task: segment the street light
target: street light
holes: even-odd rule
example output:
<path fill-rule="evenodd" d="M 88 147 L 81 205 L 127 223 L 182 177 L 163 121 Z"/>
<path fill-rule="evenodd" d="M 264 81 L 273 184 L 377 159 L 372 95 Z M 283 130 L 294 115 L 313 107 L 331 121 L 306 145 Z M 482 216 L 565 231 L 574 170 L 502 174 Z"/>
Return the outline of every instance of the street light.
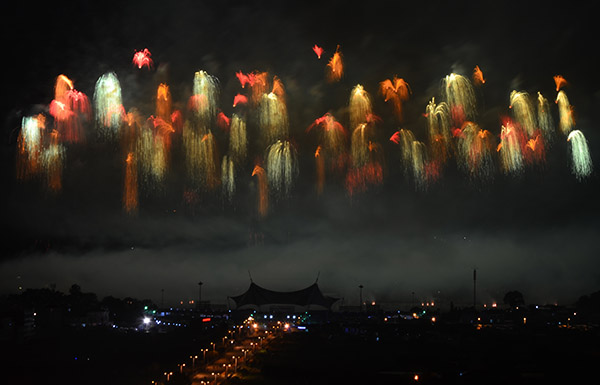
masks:
<path fill-rule="evenodd" d="M 182 375 L 183 371 L 183 367 L 187 366 L 184 364 L 186 363 L 181 363 L 183 364 L 178 364 L 178 367 L 180 368 L 180 372 Z"/>
<path fill-rule="evenodd" d="M 195 356 L 190 356 L 190 358 L 192 359 L 192 363 L 194 369 L 195 367 L 195 361 L 198 357 L 197 355 Z"/>
<path fill-rule="evenodd" d="M 166 381 L 169 382 L 170 380 L 170 378 L 173 374 L 173 372 L 164 372 L 164 374 L 166 377 Z"/>

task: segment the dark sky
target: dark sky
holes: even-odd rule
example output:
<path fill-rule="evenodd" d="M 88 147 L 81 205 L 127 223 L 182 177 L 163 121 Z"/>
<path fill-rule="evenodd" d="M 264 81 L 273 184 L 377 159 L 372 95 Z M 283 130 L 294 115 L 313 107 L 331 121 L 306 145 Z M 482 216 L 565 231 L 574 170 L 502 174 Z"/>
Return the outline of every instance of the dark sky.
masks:
<path fill-rule="evenodd" d="M 455 4 L 431 2 L 419 6 L 406 2 L 262 2 L 232 1 L 134 2 L 107 1 L 17 5 L 3 29 L 4 60 L 8 66 L 3 114 L 2 171 L 2 231 L 5 236 L 0 263 L 0 293 L 15 292 L 18 287 L 43 287 L 53 283 L 65 292 L 73 282 L 99 294 L 159 299 L 162 288 L 169 302 L 196 298 L 198 280 L 204 281 L 204 297 L 218 303 L 247 289 L 249 269 L 255 282 L 270 289 L 291 290 L 309 286 L 320 272 L 319 284 L 325 292 L 342 296 L 347 303 L 358 303 L 358 284 L 363 284 L 367 300 L 408 302 L 413 291 L 420 297 L 463 305 L 471 300 L 472 269 L 477 267 L 481 301 L 501 301 L 505 291 L 520 290 L 528 302 L 569 302 L 600 288 L 598 173 L 580 182 L 570 172 L 568 147 L 563 135 L 548 149 L 544 167 L 529 167 L 519 178 L 496 171 L 492 182 L 476 183 L 452 166 L 426 191 L 418 191 L 402 175 L 397 146 L 387 140 L 398 128 L 410 128 L 419 140 L 426 141 L 425 105 L 433 97 L 441 101 L 441 80 L 452 71 L 469 76 L 476 64 L 481 67 L 488 82 L 478 92 L 478 124 L 499 137 L 502 116 L 508 116 L 509 93 L 514 89 L 555 98 L 553 75 L 562 74 L 570 83 L 565 90 L 576 111 L 577 128 L 585 134 L 596 165 L 600 157 L 598 62 L 591 38 L 597 34 L 589 2 L 584 6 L 528 2 Z M 230 117 L 232 96 L 241 91 L 235 72 L 266 71 L 281 78 L 286 89 L 291 138 L 298 150 L 300 172 L 291 196 L 271 202 L 270 214 L 264 219 L 257 218 L 251 158 L 232 204 L 224 203 L 219 194 L 203 193 L 194 208 L 183 203 L 184 169 L 181 151 L 175 153 L 163 191 L 141 190 L 139 215 L 130 217 L 121 210 L 123 169 L 116 144 L 95 140 L 67 147 L 63 190 L 58 194 L 48 193 L 39 180 L 20 182 L 14 177 L 16 142 L 21 118 L 48 108 L 57 74 L 69 75 L 77 89 L 92 97 L 96 80 L 105 72 L 115 71 L 121 82 L 125 109 L 136 108 L 146 117 L 153 113 L 153 98 L 158 81 L 168 81 L 175 105 L 184 108 L 191 91 L 194 72 L 203 69 L 220 79 L 220 108 Z M 360 82 L 371 95 L 374 112 L 383 119 L 377 128 L 385 156 L 384 183 L 349 198 L 341 181 L 329 180 L 322 196 L 315 194 L 314 138 L 304 132 L 313 120 L 330 111 L 346 127 L 349 92 Z M 398 74 L 411 85 L 412 95 L 405 105 L 403 123 L 398 122 L 377 92 L 379 82 Z M 339 43 L 345 61 L 345 76 L 339 83 L 326 83 L 323 69 Z M 154 70 L 140 70 L 130 65 L 133 52 L 147 47 L 153 53 Z M 326 52 L 319 61 L 310 48 L 317 43 Z M 225 152 L 225 133 L 220 133 L 221 152 Z M 552 102 L 553 120 L 558 121 L 558 110 Z"/>

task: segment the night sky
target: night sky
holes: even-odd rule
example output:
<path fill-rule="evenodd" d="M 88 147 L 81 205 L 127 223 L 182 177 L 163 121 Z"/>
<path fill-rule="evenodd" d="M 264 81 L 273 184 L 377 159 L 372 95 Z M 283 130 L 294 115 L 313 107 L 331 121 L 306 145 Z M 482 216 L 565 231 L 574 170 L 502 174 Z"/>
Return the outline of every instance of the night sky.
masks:
<path fill-rule="evenodd" d="M 296 290 L 312 284 L 318 276 L 323 292 L 343 297 L 345 304 L 358 304 L 358 284 L 364 285 L 363 296 L 369 301 L 410 303 L 412 291 L 421 299 L 437 298 L 441 303 L 467 305 L 472 301 L 472 269 L 477 268 L 479 300 L 500 302 L 507 291 L 520 290 L 528 303 L 569 303 L 600 288 L 599 233 L 600 87 L 596 72 L 599 65 L 594 39 L 597 28 L 590 2 L 581 5 L 525 2 L 456 4 L 442 1 L 416 5 L 405 2 L 265 2 L 229 1 L 135 2 L 106 1 L 100 2 L 17 3 L 2 28 L 6 86 L 2 110 L 2 241 L 0 265 L 0 293 L 13 293 L 22 288 L 56 287 L 64 292 L 74 283 L 99 295 L 131 296 L 159 301 L 163 288 L 168 304 L 197 298 L 198 281 L 203 281 L 203 299 L 224 304 L 227 296 L 241 294 L 249 285 L 249 271 L 256 284 L 275 290 Z M 223 200 L 218 190 L 198 193 L 195 203 L 185 202 L 185 167 L 181 148 L 175 148 L 163 189 L 140 189 L 138 215 L 127 215 L 122 209 L 123 164 L 117 143 L 95 139 L 93 123 L 85 127 L 90 133 L 87 143 L 68 145 L 61 192 L 51 194 L 40 179 L 17 181 L 15 173 L 15 158 L 21 118 L 48 110 L 57 76 L 63 73 L 73 80 L 76 89 L 92 98 L 97 78 L 113 70 L 121 82 L 124 109 L 137 108 L 145 118 L 154 113 L 154 98 L 158 82 L 169 83 L 174 107 L 185 111 L 195 73 L 201 69 L 220 79 L 219 109 L 231 117 L 233 96 L 242 91 L 235 72 L 265 71 L 280 78 L 285 86 L 291 139 L 298 151 L 299 173 L 290 196 L 271 200 L 269 214 L 264 219 L 256 214 L 255 178 L 251 177 L 253 163 L 263 152 L 252 151 L 231 204 Z M 477 123 L 499 138 L 503 116 L 510 116 L 509 97 L 511 90 L 543 93 L 551 103 L 554 122 L 558 121 L 554 75 L 560 74 L 569 81 L 564 90 L 575 110 L 576 127 L 586 135 L 596 171 L 580 182 L 571 172 L 568 147 L 564 135 L 557 133 L 542 166 L 526 167 L 521 176 L 505 175 L 497 168 L 490 182 L 471 181 L 451 160 L 438 181 L 422 191 L 403 175 L 398 148 L 388 137 L 401 128 L 411 129 L 419 140 L 426 141 L 425 107 L 432 97 L 442 102 L 441 80 L 452 71 L 469 77 L 477 64 L 487 80 L 477 91 Z M 371 96 L 374 113 L 381 118 L 376 134 L 384 155 L 384 182 L 350 197 L 341 179 L 329 178 L 322 195 L 315 193 L 314 137 L 305 131 L 314 120 L 330 111 L 345 128 L 348 124 L 348 102 L 351 90 L 359 82 Z M 395 75 L 406 79 L 412 91 L 400 123 L 378 92 L 379 82 Z M 340 82 L 327 83 L 324 68 L 339 44 L 346 70 Z M 141 70 L 131 64 L 134 51 L 149 48 L 155 67 Z M 215 127 L 221 155 L 226 152 L 227 134 Z M 326 49 L 320 61 L 311 50 L 314 43 Z"/>

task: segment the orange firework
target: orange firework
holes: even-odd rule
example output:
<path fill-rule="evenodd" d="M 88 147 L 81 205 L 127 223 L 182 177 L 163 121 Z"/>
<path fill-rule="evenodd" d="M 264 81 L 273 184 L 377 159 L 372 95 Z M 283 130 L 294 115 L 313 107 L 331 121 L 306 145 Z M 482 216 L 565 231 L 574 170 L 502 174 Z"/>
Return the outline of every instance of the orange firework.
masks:
<path fill-rule="evenodd" d="M 255 165 L 254 170 L 253 168 L 252 176 L 257 176 L 258 182 L 258 192 L 257 209 L 259 216 L 264 217 L 268 214 L 268 194 L 269 194 L 267 177 L 264 169 L 258 165 Z"/>
<path fill-rule="evenodd" d="M 169 88 L 168 84 L 161 83 L 157 89 L 156 104 L 156 116 L 167 122 L 171 120 L 172 108 L 171 94 Z"/>
<path fill-rule="evenodd" d="M 125 176 L 123 194 L 123 208 L 128 214 L 132 214 L 136 212 L 138 207 L 138 193 L 137 170 L 137 165 L 134 156 L 133 152 L 128 152 L 125 163 Z"/>
<path fill-rule="evenodd" d="M 321 194 L 323 191 L 325 180 L 325 166 L 324 157 L 321 153 L 321 146 L 318 146 L 315 152 L 316 177 L 317 181 L 316 182 L 316 186 L 317 194 Z"/>
<path fill-rule="evenodd" d="M 64 75 L 58 75 L 55 86 L 55 97 L 50 104 L 49 109 L 50 115 L 54 118 L 55 128 L 59 133 L 61 140 L 73 143 L 79 142 L 83 136 L 81 119 L 89 120 L 91 117 L 91 110 L 89 101 L 86 95 L 74 89 L 72 81 Z"/>
<path fill-rule="evenodd" d="M 315 53 L 317 55 L 318 59 L 321 59 L 321 56 L 324 51 L 322 47 L 320 47 L 315 44 L 312 48 L 312 49 Z"/>
<path fill-rule="evenodd" d="M 543 164 L 545 161 L 545 149 L 544 142 L 542 137 L 539 132 L 535 137 L 530 139 L 526 142 L 525 147 L 523 151 L 524 158 L 527 163 L 532 164 Z"/>
<path fill-rule="evenodd" d="M 343 70 L 344 72 L 343 65 L 342 55 L 339 49 L 339 45 L 338 45 L 334 54 L 328 63 L 326 68 L 327 72 L 326 73 L 326 77 L 329 82 L 335 82 L 340 80 L 343 75 Z"/>
<path fill-rule="evenodd" d="M 254 105 L 258 104 L 261 100 L 263 95 L 268 93 L 268 72 L 257 72 L 255 73 L 249 74 L 251 82 L 249 82 L 251 89 L 251 100 Z"/>
<path fill-rule="evenodd" d="M 563 87 L 568 85 L 568 84 L 566 80 L 563 76 L 559 75 L 555 75 L 553 78 L 556 86 L 556 90 L 557 92 Z"/>
<path fill-rule="evenodd" d="M 381 82 L 380 81 L 379 93 L 384 97 L 384 101 L 387 102 L 391 100 L 393 105 L 394 111 L 398 119 L 402 120 L 402 103 L 407 100 L 411 91 L 408 83 L 404 79 L 394 76 L 393 80 L 387 79 Z"/>
<path fill-rule="evenodd" d="M 481 86 L 486 83 L 484 82 L 486 81 L 484 78 L 483 73 L 481 70 L 478 65 L 476 65 L 473 71 L 473 75 L 472 76 L 474 85 L 479 86 Z"/>
<path fill-rule="evenodd" d="M 286 102 L 286 98 L 285 89 L 282 82 L 278 76 L 273 76 L 273 81 L 272 90 L 271 92 L 276 95 L 278 99 L 284 103 Z"/>
<path fill-rule="evenodd" d="M 42 160 L 46 174 L 48 188 L 53 192 L 59 192 L 62 188 L 62 173 L 64 161 L 65 149 L 59 142 L 59 134 L 57 130 L 53 130 L 50 134 L 50 144 L 43 152 Z"/>

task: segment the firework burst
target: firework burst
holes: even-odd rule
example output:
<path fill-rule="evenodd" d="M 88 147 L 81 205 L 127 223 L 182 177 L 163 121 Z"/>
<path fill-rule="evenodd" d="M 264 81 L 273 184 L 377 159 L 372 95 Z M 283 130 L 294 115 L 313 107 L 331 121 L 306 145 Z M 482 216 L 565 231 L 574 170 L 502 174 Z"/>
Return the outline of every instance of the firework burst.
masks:
<path fill-rule="evenodd" d="M 542 94 L 538 92 L 537 105 L 537 120 L 544 139 L 546 141 L 549 143 L 553 140 L 554 134 L 554 123 L 550 109 L 550 106 L 548 101 Z"/>
<path fill-rule="evenodd" d="M 298 173 L 297 155 L 295 149 L 289 141 L 283 141 L 279 140 L 267 148 L 266 163 L 267 178 L 269 183 L 270 189 L 279 196 L 287 196 L 291 191 L 295 179 Z"/>
<path fill-rule="evenodd" d="M 125 112 L 122 104 L 121 87 L 118 79 L 115 73 L 111 72 L 101 76 L 96 83 L 94 95 L 94 104 L 96 117 L 96 121 L 98 125 L 100 135 L 108 139 L 116 138 L 121 124 L 125 116 Z"/>
<path fill-rule="evenodd" d="M 522 151 L 523 143 L 523 136 L 519 129 L 510 120 L 506 119 L 505 123 L 502 125 L 500 145 L 498 145 L 497 150 L 500 154 L 503 171 L 507 174 L 520 174 L 523 170 L 524 163 Z"/>
<path fill-rule="evenodd" d="M 231 202 L 235 193 L 235 167 L 234 162 L 232 158 L 226 155 L 223 158 L 221 165 L 222 190 L 223 195 L 228 202 Z"/>
<path fill-rule="evenodd" d="M 458 138 L 458 146 L 459 166 L 471 179 L 482 180 L 488 180 L 493 178 L 494 167 L 493 156 L 493 150 L 495 146 L 493 136 L 488 130 L 483 130 L 476 124 L 472 122 L 465 122 L 461 130 L 461 134 Z"/>
<path fill-rule="evenodd" d="M 537 128 L 536 120 L 536 116 L 533 105 L 531 101 L 528 93 L 523 91 L 519 92 L 513 90 L 510 95 L 510 108 L 516 121 L 525 132 L 528 137 L 533 137 Z"/>
<path fill-rule="evenodd" d="M 229 138 L 229 155 L 231 159 L 240 164 L 246 160 L 248 143 L 247 139 L 246 122 L 244 118 L 234 112 L 231 119 Z"/>
<path fill-rule="evenodd" d="M 326 69 L 326 78 L 328 82 L 336 82 L 340 80 L 343 75 L 344 71 L 344 66 L 343 62 L 342 55 L 339 49 L 339 45 L 338 45 L 334 54 L 327 64 Z"/>
<path fill-rule="evenodd" d="M 263 143 L 273 143 L 278 140 L 283 140 L 287 138 L 289 133 L 289 127 L 287 109 L 284 101 L 274 92 L 271 92 L 263 95 L 258 107 L 259 123 Z"/>
<path fill-rule="evenodd" d="M 564 91 L 560 90 L 557 95 L 556 102 L 558 106 L 559 112 L 559 125 L 561 132 L 565 135 L 569 135 L 574 125 L 575 125 L 573 117 L 573 110 L 568 98 Z"/>
<path fill-rule="evenodd" d="M 408 83 L 404 79 L 394 76 L 393 80 L 387 79 L 379 83 L 379 92 L 384 98 L 385 103 L 389 101 L 392 103 L 394 113 L 399 120 L 402 120 L 402 105 L 404 101 L 408 100 L 411 91 Z"/>
<path fill-rule="evenodd" d="M 571 168 L 574 175 L 580 180 L 581 180 L 587 177 L 592 173 L 593 165 L 586 138 L 580 130 L 573 130 L 568 136 L 567 140 L 570 144 L 571 164 Z"/>
<path fill-rule="evenodd" d="M 137 163 L 133 151 L 127 154 L 125 162 L 125 175 L 123 189 L 123 210 L 129 214 L 134 214 L 138 208 L 138 192 L 137 169 Z"/>
<path fill-rule="evenodd" d="M 211 126 L 216 116 L 217 110 L 217 102 L 219 94 L 219 83 L 217 78 L 207 73 L 206 71 L 200 70 L 195 73 L 193 83 L 193 94 L 190 99 L 189 106 L 198 120 L 208 127 Z"/>
<path fill-rule="evenodd" d="M 256 164 L 253 170 L 252 175 L 257 177 L 258 188 L 257 195 L 257 211 L 260 217 L 264 217 L 268 214 L 269 200 L 269 189 L 268 184 L 267 175 L 264 169 Z"/>
<path fill-rule="evenodd" d="M 444 80 L 444 93 L 446 97 L 446 101 L 449 105 L 452 118 L 456 127 L 461 127 L 465 120 L 473 121 L 475 120 L 476 110 L 476 99 L 474 90 L 472 85 L 468 78 L 458 74 L 453 73 L 446 76 Z"/>
<path fill-rule="evenodd" d="M 372 106 L 370 96 L 364 89 L 362 85 L 358 84 L 352 89 L 349 102 L 350 126 L 352 130 L 356 129 L 361 124 L 366 123 L 372 118 Z"/>

